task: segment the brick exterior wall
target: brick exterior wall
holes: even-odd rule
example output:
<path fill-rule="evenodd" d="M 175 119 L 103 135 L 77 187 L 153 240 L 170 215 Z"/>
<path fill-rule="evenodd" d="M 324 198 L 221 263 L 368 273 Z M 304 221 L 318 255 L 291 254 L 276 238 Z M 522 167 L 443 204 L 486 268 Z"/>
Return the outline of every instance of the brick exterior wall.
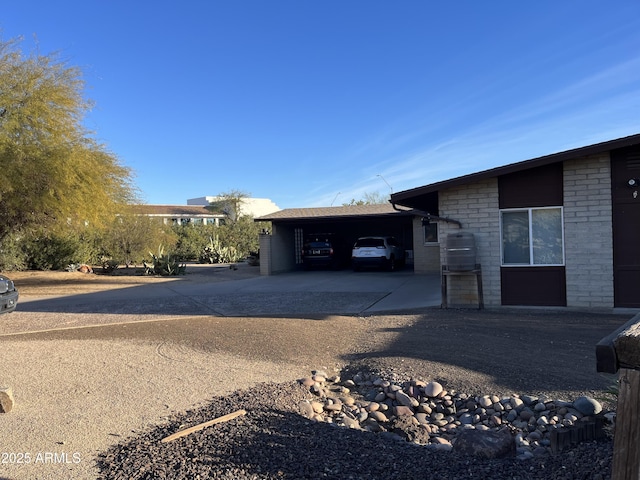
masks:
<path fill-rule="evenodd" d="M 440 255 L 440 243 L 424 243 L 424 230 L 421 217 L 414 217 L 413 222 L 413 237 L 414 253 L 413 264 L 415 273 L 439 273 L 441 268 Z"/>
<path fill-rule="evenodd" d="M 272 234 L 260 234 L 259 237 L 260 259 L 260 275 L 272 275 L 272 257 L 271 244 Z"/>
<path fill-rule="evenodd" d="M 260 235 L 260 275 L 270 275 L 294 270 L 296 269 L 295 258 L 295 249 L 294 230 L 292 227 L 272 224 L 272 235 Z"/>
<path fill-rule="evenodd" d="M 477 263 L 481 264 L 485 306 L 501 305 L 500 282 L 500 238 L 498 188 L 498 183 L 496 177 L 475 183 L 440 191 L 439 201 L 440 217 L 450 218 L 462 222 L 462 229 L 474 234 L 477 252 Z M 476 275 L 465 275 L 463 276 L 449 276 L 448 281 L 448 302 L 450 306 L 478 306 Z M 439 226 L 440 252 L 442 263 L 446 263 L 446 239 L 448 234 L 459 232 L 460 228 L 456 224 L 440 221 Z"/>
<path fill-rule="evenodd" d="M 564 199 L 563 203 L 567 307 L 582 308 L 614 308 L 612 213 L 610 158 L 608 152 L 604 154 L 573 159 L 564 162 Z M 498 186 L 497 177 L 467 185 L 439 191 L 440 216 L 462 221 L 463 229 L 475 235 L 478 261 L 482 266 L 484 302 L 487 306 L 501 306 L 500 263 L 500 228 Z M 449 304 L 453 306 L 477 306 L 477 286 L 473 275 L 448 278 Z M 414 247 L 415 269 L 417 273 L 433 271 L 434 256 L 430 256 L 428 249 L 422 242 L 422 232 L 419 225 L 414 223 L 415 243 Z M 460 231 L 457 225 L 440 221 L 439 226 L 440 255 L 442 265 L 446 263 L 446 235 Z"/>
<path fill-rule="evenodd" d="M 614 304 L 611 177 L 609 153 L 600 155 L 580 158 L 564 162 L 564 222 L 567 306 L 574 307 L 613 308 Z"/>

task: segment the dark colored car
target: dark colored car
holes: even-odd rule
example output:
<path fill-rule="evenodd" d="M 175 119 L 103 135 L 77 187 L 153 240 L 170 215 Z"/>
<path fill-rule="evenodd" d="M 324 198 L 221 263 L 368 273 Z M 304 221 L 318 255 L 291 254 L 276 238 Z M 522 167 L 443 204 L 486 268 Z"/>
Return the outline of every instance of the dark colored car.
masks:
<path fill-rule="evenodd" d="M 302 253 L 303 264 L 305 269 L 318 268 L 327 268 L 338 269 L 344 267 L 348 261 L 349 252 L 344 243 L 340 238 L 332 234 L 316 234 L 306 236 L 303 246 Z"/>
<path fill-rule="evenodd" d="M 13 282 L 7 277 L 3 275 L 0 275 L 0 313 L 9 313 L 14 311 L 17 305 L 19 295 L 17 291 Z"/>

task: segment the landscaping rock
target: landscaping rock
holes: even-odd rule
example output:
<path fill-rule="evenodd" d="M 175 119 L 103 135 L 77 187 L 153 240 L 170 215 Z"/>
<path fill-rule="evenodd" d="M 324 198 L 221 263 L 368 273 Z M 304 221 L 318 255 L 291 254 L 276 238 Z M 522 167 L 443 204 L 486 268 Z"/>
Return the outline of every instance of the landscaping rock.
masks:
<path fill-rule="evenodd" d="M 552 438 L 557 438 L 557 429 L 573 428 L 577 423 L 601 412 L 602 406 L 590 397 L 579 397 L 575 402 L 553 401 L 547 398 L 519 395 L 501 398 L 494 395 L 469 395 L 446 390 L 437 382 L 424 383 L 414 380 L 399 382 L 359 372 L 351 379 L 329 378 L 316 376 L 322 383 L 300 380 L 316 398 L 313 402 L 301 404 L 300 411 L 303 416 L 319 422 L 374 432 L 392 432 L 395 438 L 435 447 L 452 444 L 470 454 L 493 458 L 517 455 L 522 461 L 552 450 Z M 337 398 L 335 392 L 349 392 Z M 603 422 L 608 422 L 606 415 L 602 415 Z"/>
<path fill-rule="evenodd" d="M 470 429 L 466 429 L 457 436 L 452 448 L 459 454 L 485 458 L 490 459 L 512 457 L 516 455 L 516 444 L 513 437 L 508 429 L 504 429 L 496 431 L 485 431 Z"/>
<path fill-rule="evenodd" d="M 598 414 L 602 411 L 602 407 L 600 403 L 596 400 L 592 398 L 584 396 L 581 396 L 576 399 L 574 403 L 574 408 L 584 415 L 593 415 Z"/>
<path fill-rule="evenodd" d="M 11 387 L 0 387 L 0 413 L 9 413 L 13 408 L 14 403 L 13 392 Z"/>

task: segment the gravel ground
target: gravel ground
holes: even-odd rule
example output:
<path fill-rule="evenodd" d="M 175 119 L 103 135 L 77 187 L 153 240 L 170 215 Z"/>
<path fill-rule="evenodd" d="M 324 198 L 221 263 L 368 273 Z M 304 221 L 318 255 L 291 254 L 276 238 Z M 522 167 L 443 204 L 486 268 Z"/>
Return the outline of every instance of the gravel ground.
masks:
<path fill-rule="evenodd" d="M 523 461 L 513 459 L 485 460 L 460 455 L 454 452 L 441 452 L 375 434 L 311 422 L 297 414 L 297 402 L 310 396 L 304 388 L 295 384 L 263 384 L 215 400 L 204 408 L 189 412 L 135 438 L 113 447 L 99 457 L 100 479 L 186 479 L 205 478 L 228 479 L 358 479 L 423 478 L 448 480 L 477 478 L 488 479 L 605 479 L 611 475 L 612 441 L 582 443 L 569 451 Z M 167 443 L 160 441 L 176 431 L 240 409 L 245 409 L 247 414 Z"/>
<path fill-rule="evenodd" d="M 191 349 L 136 341 L 10 339 L 4 338 L 2 342 L 2 362 L 1 383 L 13 387 L 15 406 L 9 414 L 0 414 L 0 479 L 25 480 L 94 479 L 98 474 L 94 460 L 97 454 L 120 440 L 147 430 L 175 413 L 206 404 L 216 395 L 222 395 L 266 381 L 289 381 L 301 372 L 297 366 L 284 363 L 244 359 L 221 352 L 216 354 L 195 351 Z"/>
<path fill-rule="evenodd" d="M 512 461 L 480 461 L 397 442 L 381 436 L 313 423 L 298 414 L 298 401 L 310 395 L 294 382 L 314 369 L 333 370 L 367 368 L 401 377 L 440 381 L 446 388 L 477 395 L 523 393 L 567 400 L 582 395 L 598 397 L 612 381 L 595 373 L 595 343 L 627 320 L 631 316 L 562 312 L 502 310 L 486 311 L 432 309 L 410 314 L 363 317 L 284 318 L 154 317 L 152 321 L 106 325 L 24 334 L 0 336 L 0 385 L 11 385 L 17 403 L 11 413 L 0 415 L 0 456 L 0 479 L 191 478 L 334 478 L 518 478 L 610 478 L 611 442 L 582 444 L 565 453 L 524 462 Z M 241 408 L 247 410 L 247 415 L 167 444 L 158 441 L 181 426 L 190 426 Z M 48 322 L 42 315 L 57 315 L 15 311 L 10 322 Z M 48 294 L 34 289 L 34 295 L 56 295 L 54 286 Z M 93 279 L 92 289 L 104 288 Z M 79 278 L 77 288 L 85 287 Z"/>

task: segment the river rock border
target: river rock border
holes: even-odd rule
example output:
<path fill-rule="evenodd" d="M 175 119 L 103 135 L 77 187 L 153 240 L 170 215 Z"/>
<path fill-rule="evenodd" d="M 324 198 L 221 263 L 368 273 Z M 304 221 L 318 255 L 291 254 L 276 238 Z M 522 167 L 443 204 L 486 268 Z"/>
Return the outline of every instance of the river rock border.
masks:
<path fill-rule="evenodd" d="M 511 456 L 524 460 L 554 452 L 567 444 L 558 445 L 559 433 L 580 432 L 569 436 L 574 442 L 597 439 L 603 424 L 613 425 L 615 412 L 603 412 L 601 404 L 593 398 L 582 396 L 571 402 L 517 394 L 504 397 L 493 395 L 472 396 L 446 389 L 436 381 L 426 382 L 418 380 L 399 382 L 387 380 L 375 374 L 359 372 L 346 380 L 337 375 L 329 376 L 323 371 L 313 371 L 311 376 L 298 380 L 303 385 L 309 388 L 315 398 L 300 402 L 299 407 L 302 415 L 315 421 L 386 435 L 430 448 L 446 451 L 455 450 L 470 452 L 488 458 Z M 585 436 L 583 427 L 596 425 L 599 431 Z"/>

